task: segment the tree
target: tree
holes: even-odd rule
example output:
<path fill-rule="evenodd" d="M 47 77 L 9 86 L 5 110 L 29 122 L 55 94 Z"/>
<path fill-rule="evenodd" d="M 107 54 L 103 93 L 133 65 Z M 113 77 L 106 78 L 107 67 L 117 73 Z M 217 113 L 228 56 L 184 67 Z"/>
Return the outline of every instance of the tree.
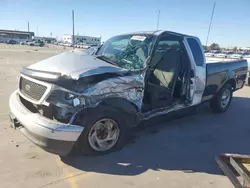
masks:
<path fill-rule="evenodd" d="M 206 50 L 208 49 L 208 47 L 204 45 L 202 45 L 203 49 Z"/>
<path fill-rule="evenodd" d="M 233 51 L 237 51 L 238 48 L 235 46 L 233 49 Z"/>
<path fill-rule="evenodd" d="M 220 50 L 220 48 L 219 44 L 215 43 L 212 43 L 209 47 L 210 50 Z"/>

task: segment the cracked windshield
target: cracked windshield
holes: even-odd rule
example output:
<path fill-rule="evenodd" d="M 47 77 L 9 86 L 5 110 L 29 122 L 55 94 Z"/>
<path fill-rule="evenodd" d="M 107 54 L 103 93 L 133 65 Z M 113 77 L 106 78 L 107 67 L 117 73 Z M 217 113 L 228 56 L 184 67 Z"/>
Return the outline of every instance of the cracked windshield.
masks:
<path fill-rule="evenodd" d="M 122 68 L 127 69 L 140 69 L 144 68 L 146 59 L 148 58 L 151 46 L 152 46 L 152 36 L 148 35 L 147 36 L 137 35 L 122 35 L 124 36 L 120 36 L 114 37 L 105 42 L 96 53 L 97 57 L 98 57 L 109 62 L 110 60 L 114 64 Z"/>
<path fill-rule="evenodd" d="M 250 0 L 202 0 L 94 0 L 90 1 L 78 0 L 0 0 L 0 167 L 0 188 L 234 188 L 250 188 L 250 127 L 249 122 L 250 106 Z"/>

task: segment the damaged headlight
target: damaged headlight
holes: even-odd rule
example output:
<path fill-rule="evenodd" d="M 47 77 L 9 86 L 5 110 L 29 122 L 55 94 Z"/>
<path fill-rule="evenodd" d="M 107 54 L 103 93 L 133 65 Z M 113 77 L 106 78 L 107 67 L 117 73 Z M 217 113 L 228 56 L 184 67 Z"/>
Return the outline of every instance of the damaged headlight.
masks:
<path fill-rule="evenodd" d="M 71 93 L 66 92 L 65 95 L 65 99 L 67 100 L 71 100 L 77 97 L 77 96 Z"/>
<path fill-rule="evenodd" d="M 72 105 L 74 106 L 85 105 L 85 99 L 84 98 L 77 95 L 75 95 L 71 93 L 65 93 L 65 100 L 71 100 L 72 101 Z"/>

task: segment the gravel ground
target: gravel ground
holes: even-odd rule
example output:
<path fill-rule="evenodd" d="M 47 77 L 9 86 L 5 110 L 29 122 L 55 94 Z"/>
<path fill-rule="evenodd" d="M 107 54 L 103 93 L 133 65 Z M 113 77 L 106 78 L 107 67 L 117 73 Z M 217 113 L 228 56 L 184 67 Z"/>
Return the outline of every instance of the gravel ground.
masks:
<path fill-rule="evenodd" d="M 248 116 L 250 111 L 250 88 L 246 86 L 241 90 L 235 92 L 231 106 L 227 112 L 223 114 L 213 114 L 207 105 L 202 106 L 198 114 L 179 119 L 154 122 L 152 126 L 136 132 L 133 141 L 120 151 L 105 156 L 97 157 L 77 157 L 73 160 L 63 161 L 57 156 L 46 152 L 36 146 L 26 139 L 20 132 L 9 127 L 8 112 L 8 100 L 10 93 L 17 89 L 17 86 L 20 68 L 64 51 L 62 49 L 31 47 L 15 45 L 15 46 L 0 44 L 0 125 L 0 174 L 1 187 L 5 188 L 36 188 L 41 187 L 52 188 L 63 187 L 67 188 L 100 187 L 119 187 L 123 188 L 130 187 L 141 187 L 145 188 L 157 187 L 180 188 L 201 187 L 205 188 L 216 187 L 220 188 L 225 187 L 233 187 L 230 182 L 221 172 L 218 168 L 214 159 L 215 156 L 223 152 L 249 154 L 250 151 L 246 144 L 250 142 L 250 129 Z"/>

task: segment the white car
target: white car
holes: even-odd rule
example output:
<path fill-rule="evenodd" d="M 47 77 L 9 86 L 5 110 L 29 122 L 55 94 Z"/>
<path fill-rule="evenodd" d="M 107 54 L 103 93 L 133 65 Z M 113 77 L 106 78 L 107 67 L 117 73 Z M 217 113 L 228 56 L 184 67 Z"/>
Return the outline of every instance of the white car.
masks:
<path fill-rule="evenodd" d="M 238 53 L 234 53 L 231 57 L 231 58 L 236 59 L 241 59 L 249 57 L 250 53 L 248 52 L 236 52 Z"/>
<path fill-rule="evenodd" d="M 72 47 L 73 44 L 71 43 L 63 43 L 63 46 Z"/>
<path fill-rule="evenodd" d="M 19 43 L 22 45 L 26 45 L 30 42 L 32 41 L 23 41 Z"/>
<path fill-rule="evenodd" d="M 234 53 L 232 52 L 220 52 L 222 53 L 218 53 L 216 56 L 216 57 L 221 58 L 227 58 L 232 57 L 230 56 Z"/>
<path fill-rule="evenodd" d="M 85 44 L 81 43 L 78 43 L 77 46 L 77 48 L 83 48 L 81 47 Z"/>
<path fill-rule="evenodd" d="M 215 54 L 221 53 L 217 51 L 213 52 L 212 51 L 210 52 L 205 53 L 205 56 L 208 57 L 213 57 L 217 55 Z"/>
<path fill-rule="evenodd" d="M 27 42 L 27 45 L 32 46 L 40 46 L 40 47 L 44 46 L 44 42 L 42 41 L 30 41 L 32 42 Z"/>

